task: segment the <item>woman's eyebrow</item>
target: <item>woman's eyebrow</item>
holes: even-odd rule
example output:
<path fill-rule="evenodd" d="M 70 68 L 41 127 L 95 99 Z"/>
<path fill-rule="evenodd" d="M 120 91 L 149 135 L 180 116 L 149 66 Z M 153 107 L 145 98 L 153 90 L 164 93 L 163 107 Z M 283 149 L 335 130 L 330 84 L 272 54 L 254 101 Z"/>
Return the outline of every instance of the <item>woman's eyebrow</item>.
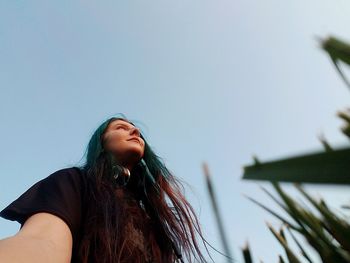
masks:
<path fill-rule="evenodd" d="M 122 123 L 118 123 L 114 125 L 114 127 L 121 126 L 127 127 L 130 128 L 136 127 L 132 125 L 130 127 L 129 125 Z"/>

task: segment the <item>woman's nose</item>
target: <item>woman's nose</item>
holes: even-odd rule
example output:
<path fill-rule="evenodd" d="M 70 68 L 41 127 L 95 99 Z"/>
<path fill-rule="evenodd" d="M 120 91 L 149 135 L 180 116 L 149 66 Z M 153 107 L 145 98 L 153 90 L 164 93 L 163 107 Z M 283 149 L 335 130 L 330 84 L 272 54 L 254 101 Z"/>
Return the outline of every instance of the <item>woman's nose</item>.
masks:
<path fill-rule="evenodd" d="M 135 127 L 132 129 L 131 128 L 131 133 L 132 135 L 135 134 L 139 137 L 140 136 L 140 132 L 139 128 Z"/>

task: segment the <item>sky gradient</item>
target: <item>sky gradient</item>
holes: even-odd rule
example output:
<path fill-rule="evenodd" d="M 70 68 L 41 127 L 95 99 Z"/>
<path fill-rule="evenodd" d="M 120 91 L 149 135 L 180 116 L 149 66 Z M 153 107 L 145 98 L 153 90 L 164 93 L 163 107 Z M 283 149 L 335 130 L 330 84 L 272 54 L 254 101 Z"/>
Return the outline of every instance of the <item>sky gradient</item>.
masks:
<path fill-rule="evenodd" d="M 198 213 L 207 241 L 222 251 L 206 188 L 201 166 L 204 161 L 208 162 L 233 253 L 238 262 L 242 262 L 240 249 L 248 239 L 255 258 L 277 263 L 277 254 L 283 251 L 265 226 L 265 221 L 270 221 L 277 229 L 280 223 L 242 196 L 246 194 L 274 206 L 260 189 L 259 184 L 271 189 L 268 184 L 241 180 L 243 166 L 251 163 L 253 154 L 265 161 L 322 149 L 317 137 L 322 132 L 333 147 L 349 143 L 339 130 L 342 123 L 336 116 L 336 111 L 348 107 L 350 94 L 325 53 L 319 47 L 316 37 L 336 36 L 349 41 L 350 1 L 278 1 L 204 0 L 182 1 L 90 1 L 0 1 L 0 103 L 1 137 L 0 168 L 0 209 L 5 207 L 33 184 L 58 169 L 79 164 L 92 132 L 105 119 L 121 112 L 141 126 L 145 136 L 173 173 L 187 182 L 186 194 Z M 309 192 L 323 196 L 337 208 L 349 200 L 345 187 L 308 186 Z M 19 227 L 18 223 L 0 219 L 0 238 L 16 233 Z M 213 251 L 214 262 L 225 262 L 224 258 Z"/>

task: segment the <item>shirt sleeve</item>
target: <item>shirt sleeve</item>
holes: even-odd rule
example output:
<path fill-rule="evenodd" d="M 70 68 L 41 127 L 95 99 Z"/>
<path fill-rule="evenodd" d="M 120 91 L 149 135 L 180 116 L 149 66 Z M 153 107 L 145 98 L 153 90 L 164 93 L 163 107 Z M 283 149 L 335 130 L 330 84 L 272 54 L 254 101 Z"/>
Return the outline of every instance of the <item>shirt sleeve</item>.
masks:
<path fill-rule="evenodd" d="M 21 229 L 27 219 L 33 214 L 41 212 L 46 212 L 59 217 L 69 226 L 74 240 L 77 235 L 81 224 L 82 204 L 82 179 L 79 168 L 74 167 L 59 170 L 53 173 L 44 179 L 36 183 L 25 192 L 17 199 L 0 212 L 0 216 L 6 219 L 19 222 L 21 225 Z"/>

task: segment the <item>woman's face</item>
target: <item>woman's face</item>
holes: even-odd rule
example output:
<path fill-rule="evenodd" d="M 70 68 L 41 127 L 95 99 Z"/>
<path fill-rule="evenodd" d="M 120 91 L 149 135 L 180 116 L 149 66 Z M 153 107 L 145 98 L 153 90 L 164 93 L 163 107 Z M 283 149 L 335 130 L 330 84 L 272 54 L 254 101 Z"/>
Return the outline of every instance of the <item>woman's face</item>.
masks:
<path fill-rule="evenodd" d="M 145 144 L 144 140 L 140 136 L 140 132 L 138 128 L 126 121 L 117 119 L 111 122 L 106 129 L 102 138 L 105 149 L 113 154 L 119 162 L 122 165 L 126 166 L 130 171 L 134 164 L 140 161 L 144 154 L 144 150 Z"/>

